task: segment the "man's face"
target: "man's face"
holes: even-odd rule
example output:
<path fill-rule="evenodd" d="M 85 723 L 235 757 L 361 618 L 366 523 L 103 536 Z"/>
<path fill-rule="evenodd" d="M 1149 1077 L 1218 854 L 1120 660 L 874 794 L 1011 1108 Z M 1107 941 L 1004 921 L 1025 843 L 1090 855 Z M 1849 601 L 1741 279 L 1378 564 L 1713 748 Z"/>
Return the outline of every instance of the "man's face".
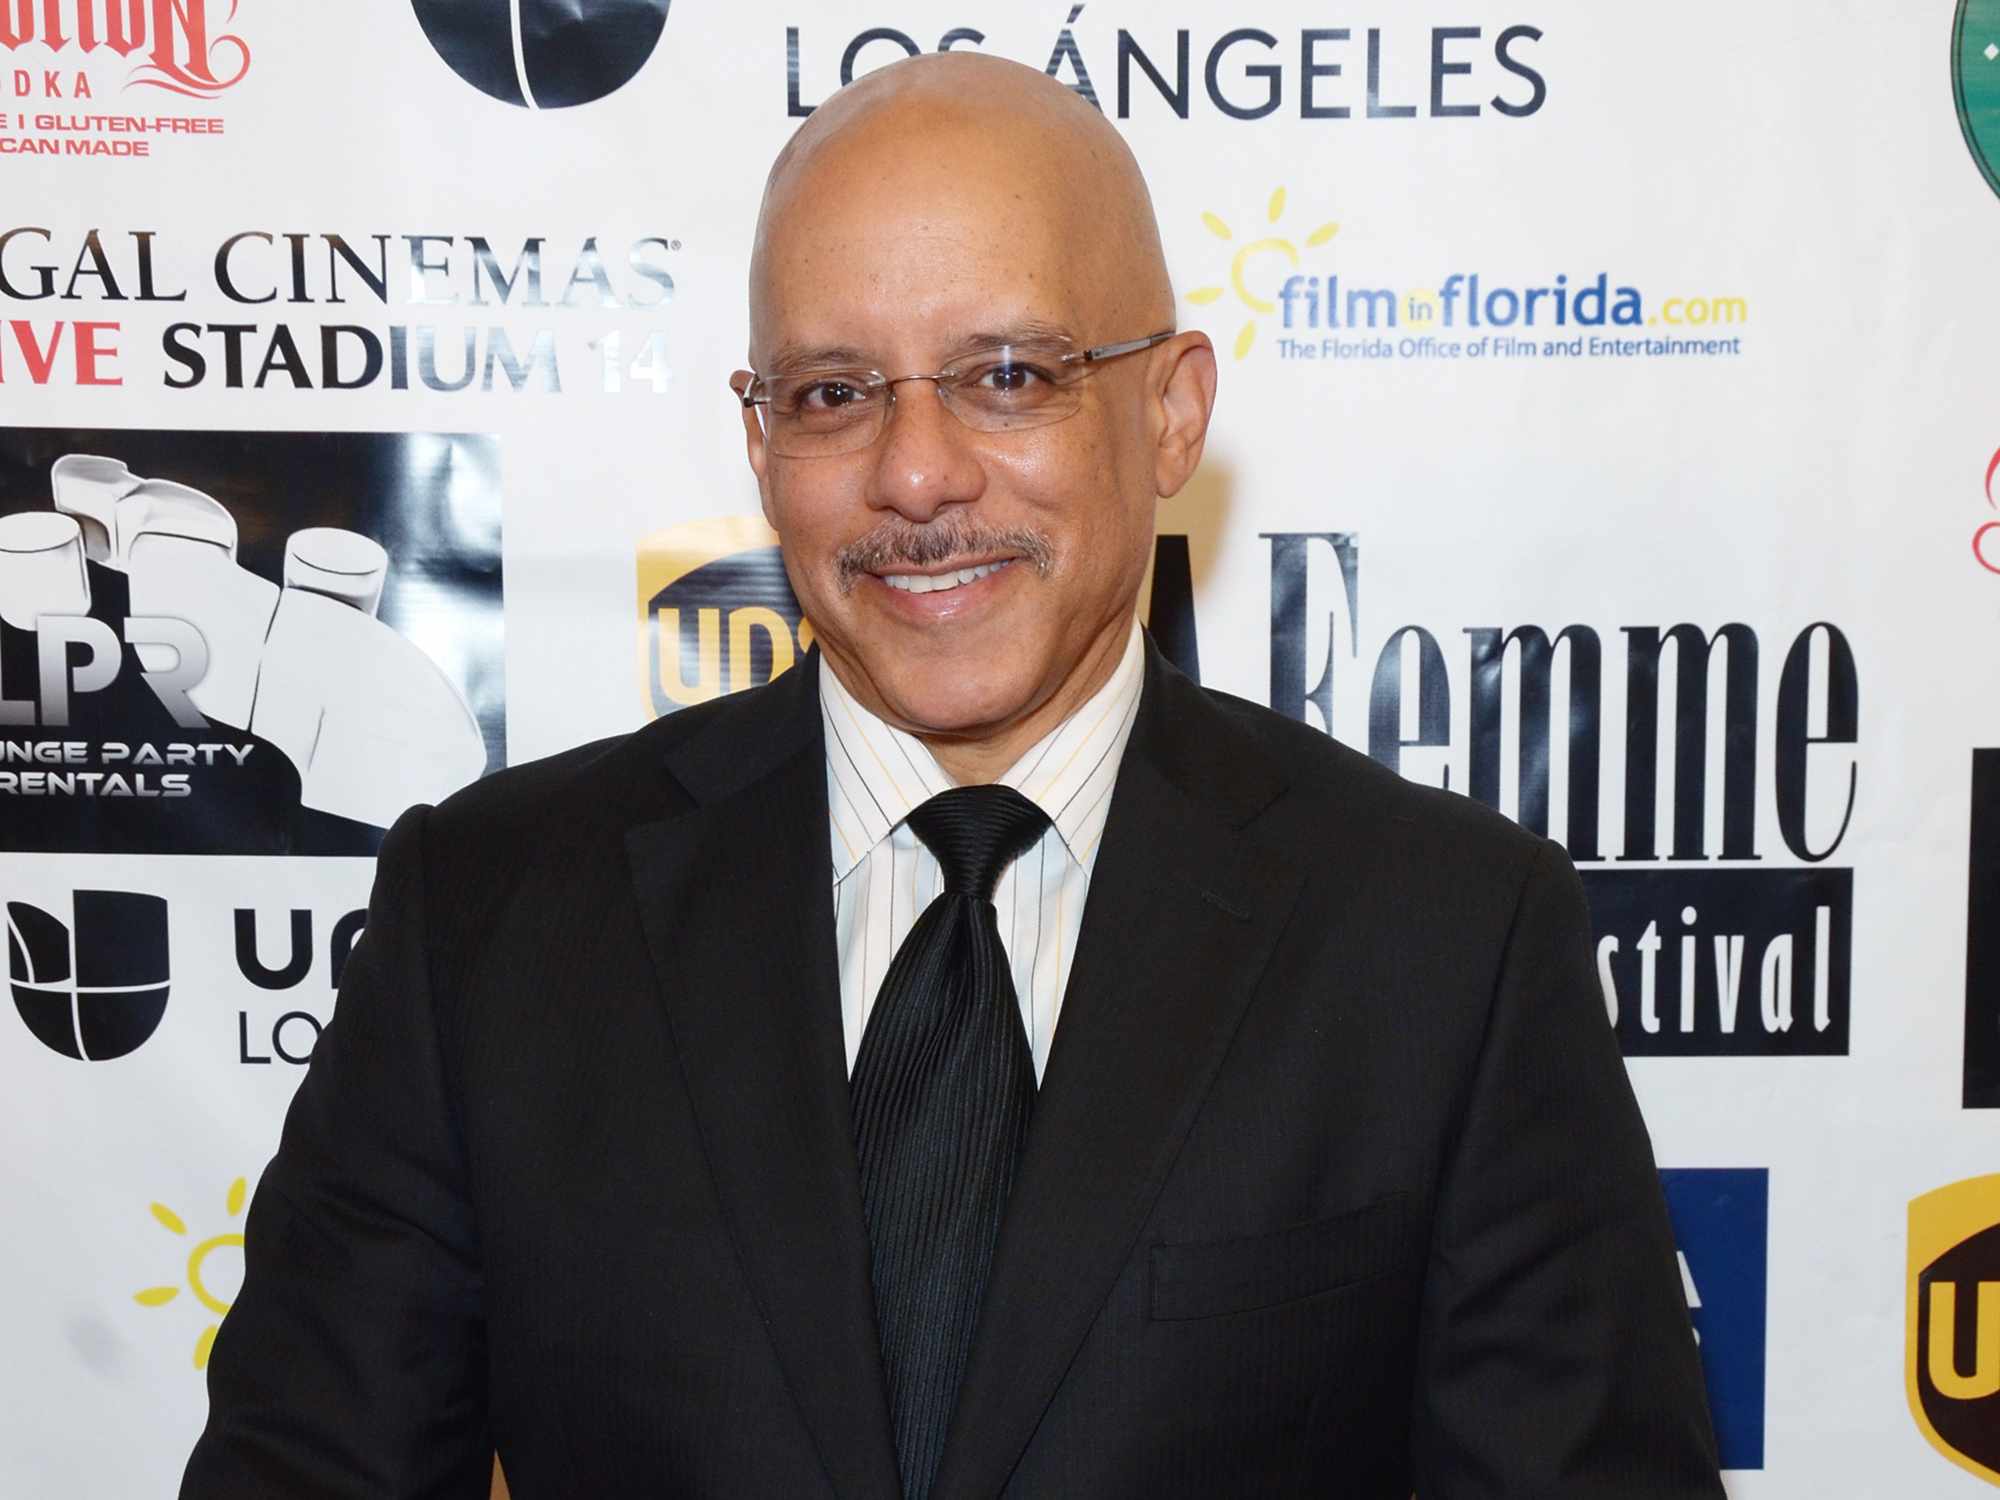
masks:
<path fill-rule="evenodd" d="M 1138 353 L 1093 369 L 1079 381 L 1080 409 L 1053 425 L 987 434 L 963 425 L 926 380 L 898 384 L 886 428 L 872 445 L 854 453 L 796 459 L 769 452 L 753 415 L 745 413 L 751 461 L 795 591 L 829 661 L 870 708 L 913 732 L 979 739 L 1029 718 L 1079 673 L 1108 667 L 1122 646 L 1150 548 L 1156 499 L 1151 353 Z M 759 372 L 782 374 L 831 365 L 871 367 L 890 377 L 938 371 L 967 352 L 1033 329 L 1066 333 L 1076 350 L 1154 333 L 1118 322 L 1120 299 L 1063 239 L 1069 215 L 1036 202 L 1003 165 L 983 176 L 977 159 L 952 172 L 893 157 L 861 169 L 818 171 L 796 189 L 768 232 L 754 301 L 752 341 Z M 936 583 L 975 567 L 984 576 L 946 588 Z"/>

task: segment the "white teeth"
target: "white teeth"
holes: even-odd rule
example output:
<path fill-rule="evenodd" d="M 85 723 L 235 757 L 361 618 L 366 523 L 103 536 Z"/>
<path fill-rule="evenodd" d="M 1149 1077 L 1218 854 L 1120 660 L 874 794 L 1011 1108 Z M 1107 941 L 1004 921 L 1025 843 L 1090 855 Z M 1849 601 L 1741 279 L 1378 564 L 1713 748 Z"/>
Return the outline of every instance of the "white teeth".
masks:
<path fill-rule="evenodd" d="M 903 575 L 889 574 L 882 575 L 882 581 L 891 587 L 914 593 L 924 593 L 952 589 L 992 574 L 1008 564 L 1003 561 L 936 575 L 907 574 Z"/>

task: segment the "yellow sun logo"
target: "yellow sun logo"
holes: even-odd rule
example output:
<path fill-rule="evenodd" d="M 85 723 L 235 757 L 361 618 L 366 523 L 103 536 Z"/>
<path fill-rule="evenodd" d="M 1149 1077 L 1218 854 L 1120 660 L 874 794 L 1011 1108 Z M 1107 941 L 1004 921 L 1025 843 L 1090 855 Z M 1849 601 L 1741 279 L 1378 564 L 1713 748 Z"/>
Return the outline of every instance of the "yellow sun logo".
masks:
<path fill-rule="evenodd" d="M 240 1232 L 228 1232 L 203 1239 L 191 1249 L 186 1266 L 186 1283 L 196 1300 L 213 1315 L 216 1321 L 208 1324 L 199 1336 L 194 1349 L 193 1364 L 196 1370 L 205 1369 L 221 1320 L 232 1306 L 214 1295 L 203 1280 L 203 1268 L 209 1257 L 220 1249 L 242 1250 L 244 1238 Z M 144 1307 L 161 1307 L 176 1300 L 182 1288 L 166 1284 L 137 1292 L 133 1299 Z M 157 1202 L 150 1205 L 151 1216 L 165 1229 L 180 1237 L 190 1233 L 184 1220 L 168 1206 Z M 240 1176 L 228 1187 L 225 1211 L 232 1220 L 242 1214 L 247 1194 L 246 1180 Z"/>
<path fill-rule="evenodd" d="M 1187 301 L 1201 307 L 1219 300 L 1230 288 L 1255 315 L 1268 315 L 1276 310 L 1275 302 L 1252 291 L 1245 278 L 1245 270 L 1251 259 L 1274 253 L 1283 256 L 1295 272 L 1300 266 L 1300 249 L 1289 238 L 1269 236 L 1242 245 L 1236 252 L 1231 263 L 1229 288 L 1218 286 L 1200 287 L 1188 293 Z M 1246 357 L 1254 343 L 1258 324 L 1254 315 L 1243 326 L 1235 339 L 1234 353 L 1238 361 Z M 1236 237 L 1230 226 L 1214 212 L 1204 212 L 1201 218 L 1208 231 L 1224 242 L 1234 241 Z M 1266 223 L 1276 225 L 1285 212 L 1286 190 L 1281 186 L 1273 191 L 1267 204 Z M 1329 242 L 1340 228 L 1336 222 L 1327 222 L 1312 230 L 1305 240 L 1306 248 L 1316 248 Z"/>

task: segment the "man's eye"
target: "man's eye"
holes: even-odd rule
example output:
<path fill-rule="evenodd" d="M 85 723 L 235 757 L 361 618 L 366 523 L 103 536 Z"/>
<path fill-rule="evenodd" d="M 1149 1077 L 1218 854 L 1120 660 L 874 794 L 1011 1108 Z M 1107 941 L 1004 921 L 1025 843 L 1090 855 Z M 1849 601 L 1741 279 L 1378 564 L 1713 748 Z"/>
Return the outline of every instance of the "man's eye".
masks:
<path fill-rule="evenodd" d="M 1021 362 L 1007 361 L 984 365 L 968 373 L 967 384 L 983 392 L 1004 393 L 1025 392 L 1049 383 L 1051 378 L 1047 371 L 1038 366 Z"/>
<path fill-rule="evenodd" d="M 867 388 L 851 380 L 837 379 L 826 379 L 805 384 L 797 388 L 793 405 L 807 410 L 822 411 L 839 410 L 865 400 L 868 394 Z"/>

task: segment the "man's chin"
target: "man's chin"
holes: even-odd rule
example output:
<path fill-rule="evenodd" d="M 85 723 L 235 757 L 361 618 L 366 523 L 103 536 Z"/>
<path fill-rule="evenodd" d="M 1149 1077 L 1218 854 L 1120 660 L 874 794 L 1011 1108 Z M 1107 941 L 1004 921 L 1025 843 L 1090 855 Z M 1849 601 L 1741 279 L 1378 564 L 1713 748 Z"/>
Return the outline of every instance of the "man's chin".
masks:
<path fill-rule="evenodd" d="M 1036 707 L 1037 683 L 1027 676 L 983 677 L 976 661 L 962 663 L 940 662 L 916 671 L 905 670 L 871 678 L 881 701 L 881 713 L 891 722 L 923 738 L 940 737 L 959 740 L 984 740 L 1003 733 Z"/>
<path fill-rule="evenodd" d="M 954 694 L 938 695 L 919 693 L 890 699 L 886 705 L 892 722 L 923 739 L 983 741 L 1003 732 L 1029 709 L 1026 695 L 994 697 Z"/>

